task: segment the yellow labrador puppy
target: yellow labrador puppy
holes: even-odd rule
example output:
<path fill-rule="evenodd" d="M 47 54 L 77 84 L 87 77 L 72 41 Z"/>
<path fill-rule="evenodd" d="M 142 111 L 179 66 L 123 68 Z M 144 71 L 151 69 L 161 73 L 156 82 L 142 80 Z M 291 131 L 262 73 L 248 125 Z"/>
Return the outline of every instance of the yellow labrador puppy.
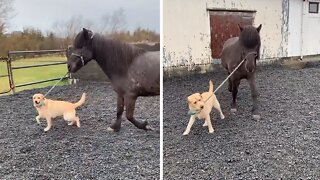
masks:
<path fill-rule="evenodd" d="M 189 110 L 188 114 L 191 115 L 189 122 L 185 131 L 184 131 L 183 135 L 188 135 L 192 126 L 197 118 L 206 120 L 203 126 L 208 126 L 209 132 L 209 133 L 213 133 L 214 131 L 211 121 L 210 117 L 210 113 L 213 107 L 219 111 L 221 119 L 224 119 L 225 117 L 221 110 L 220 105 L 214 93 L 213 92 L 213 84 L 211 80 L 209 83 L 209 91 L 201 94 L 199 93 L 195 93 L 191 95 L 187 98 L 188 100 Z"/>
<path fill-rule="evenodd" d="M 76 103 L 72 103 L 64 101 L 57 101 L 45 98 L 43 94 L 35 94 L 33 97 L 33 102 L 34 106 L 37 110 L 39 115 L 35 117 L 37 121 L 40 125 L 40 118 L 45 118 L 47 121 L 47 127 L 43 131 L 47 131 L 51 129 L 52 125 L 52 118 L 58 117 L 59 116 L 63 116 L 64 119 L 69 122 L 68 125 L 73 125 L 75 122 L 78 128 L 80 125 L 79 117 L 76 116 L 76 111 L 75 109 L 85 103 L 86 94 L 84 93 L 83 92 L 81 99 Z"/>

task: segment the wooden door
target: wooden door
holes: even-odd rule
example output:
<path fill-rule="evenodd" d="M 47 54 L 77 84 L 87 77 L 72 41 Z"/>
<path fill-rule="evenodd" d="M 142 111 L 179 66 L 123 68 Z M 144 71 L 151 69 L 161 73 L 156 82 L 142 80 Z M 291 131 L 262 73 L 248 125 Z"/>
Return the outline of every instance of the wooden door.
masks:
<path fill-rule="evenodd" d="M 253 25 L 254 17 L 255 12 L 253 11 L 224 11 L 218 10 L 220 11 L 210 11 L 210 25 L 211 37 L 211 41 L 212 59 L 216 59 L 220 58 L 220 54 L 222 50 L 223 45 L 226 40 L 232 37 L 239 36 L 239 32 L 238 23 L 242 26 L 249 25 Z"/>

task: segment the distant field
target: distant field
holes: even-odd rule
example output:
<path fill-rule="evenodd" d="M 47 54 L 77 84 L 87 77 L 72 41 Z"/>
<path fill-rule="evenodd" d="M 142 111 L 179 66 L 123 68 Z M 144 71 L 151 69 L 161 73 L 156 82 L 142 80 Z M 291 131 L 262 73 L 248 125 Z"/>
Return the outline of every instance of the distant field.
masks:
<path fill-rule="evenodd" d="M 13 70 L 13 74 L 14 80 L 15 85 L 21 84 L 29 82 L 42 80 L 59 77 L 63 76 L 67 71 L 66 64 L 61 64 L 63 65 L 58 65 L 42 67 L 39 67 L 23 69 Z M 61 56 L 54 56 L 52 57 L 43 57 L 24 59 L 17 60 L 12 62 L 12 66 L 21 66 L 26 65 L 43 64 L 58 61 L 66 61 L 66 58 Z M 56 81 L 44 83 L 34 85 L 16 88 L 17 91 L 28 89 L 38 88 L 55 85 Z M 0 78 L 0 92 L 3 92 L 9 90 L 9 85 L 8 78 Z M 6 62 L 0 62 L 0 75 L 6 75 L 7 71 Z M 68 82 L 65 80 L 57 85 L 66 85 Z M 44 91 L 40 93 L 45 93 Z"/>

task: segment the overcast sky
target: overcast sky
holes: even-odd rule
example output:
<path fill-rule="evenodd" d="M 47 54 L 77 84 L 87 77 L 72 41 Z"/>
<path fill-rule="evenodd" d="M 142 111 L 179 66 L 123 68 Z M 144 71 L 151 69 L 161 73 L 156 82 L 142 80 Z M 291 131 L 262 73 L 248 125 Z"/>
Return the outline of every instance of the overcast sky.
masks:
<path fill-rule="evenodd" d="M 101 20 L 102 16 L 108 13 L 111 14 L 116 10 L 122 8 L 126 17 L 126 29 L 131 31 L 139 27 L 147 28 L 160 33 L 160 5 L 159 0 L 14 0 L 13 6 L 16 15 L 14 17 L 10 22 L 8 30 L 10 32 L 23 30 L 24 27 L 35 27 L 45 32 L 52 29 L 54 23 L 58 21 L 65 21 L 74 16 L 81 16 L 86 19 L 98 24 Z"/>

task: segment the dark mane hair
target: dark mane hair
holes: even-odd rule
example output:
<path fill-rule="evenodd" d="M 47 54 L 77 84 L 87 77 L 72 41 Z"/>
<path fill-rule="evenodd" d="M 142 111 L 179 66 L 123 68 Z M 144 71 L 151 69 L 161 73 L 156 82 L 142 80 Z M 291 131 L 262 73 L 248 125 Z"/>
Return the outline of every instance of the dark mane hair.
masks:
<path fill-rule="evenodd" d="M 95 51 L 100 52 L 104 52 L 107 54 L 106 59 L 107 57 L 106 61 L 110 62 L 111 61 L 116 61 L 120 63 L 128 63 L 130 64 L 133 59 L 141 54 L 146 52 L 146 50 L 127 43 L 107 37 L 97 34 L 95 34 L 93 38 L 94 38 L 92 45 L 92 47 Z"/>
<path fill-rule="evenodd" d="M 245 27 L 244 27 L 239 36 L 239 40 L 245 47 L 249 48 L 253 48 L 260 44 L 260 36 L 256 28 L 252 26 L 247 26 Z"/>
<path fill-rule="evenodd" d="M 100 66 L 105 67 L 106 72 L 110 77 L 114 74 L 125 75 L 130 65 L 135 59 L 137 57 L 142 54 L 146 52 L 146 50 L 142 48 L 137 47 L 133 45 L 101 35 L 97 34 L 94 35 L 92 41 L 86 42 L 81 34 L 79 33 L 74 42 L 74 47 L 80 48 L 86 46 L 92 49 L 93 55 L 93 59 L 96 59 Z"/>

